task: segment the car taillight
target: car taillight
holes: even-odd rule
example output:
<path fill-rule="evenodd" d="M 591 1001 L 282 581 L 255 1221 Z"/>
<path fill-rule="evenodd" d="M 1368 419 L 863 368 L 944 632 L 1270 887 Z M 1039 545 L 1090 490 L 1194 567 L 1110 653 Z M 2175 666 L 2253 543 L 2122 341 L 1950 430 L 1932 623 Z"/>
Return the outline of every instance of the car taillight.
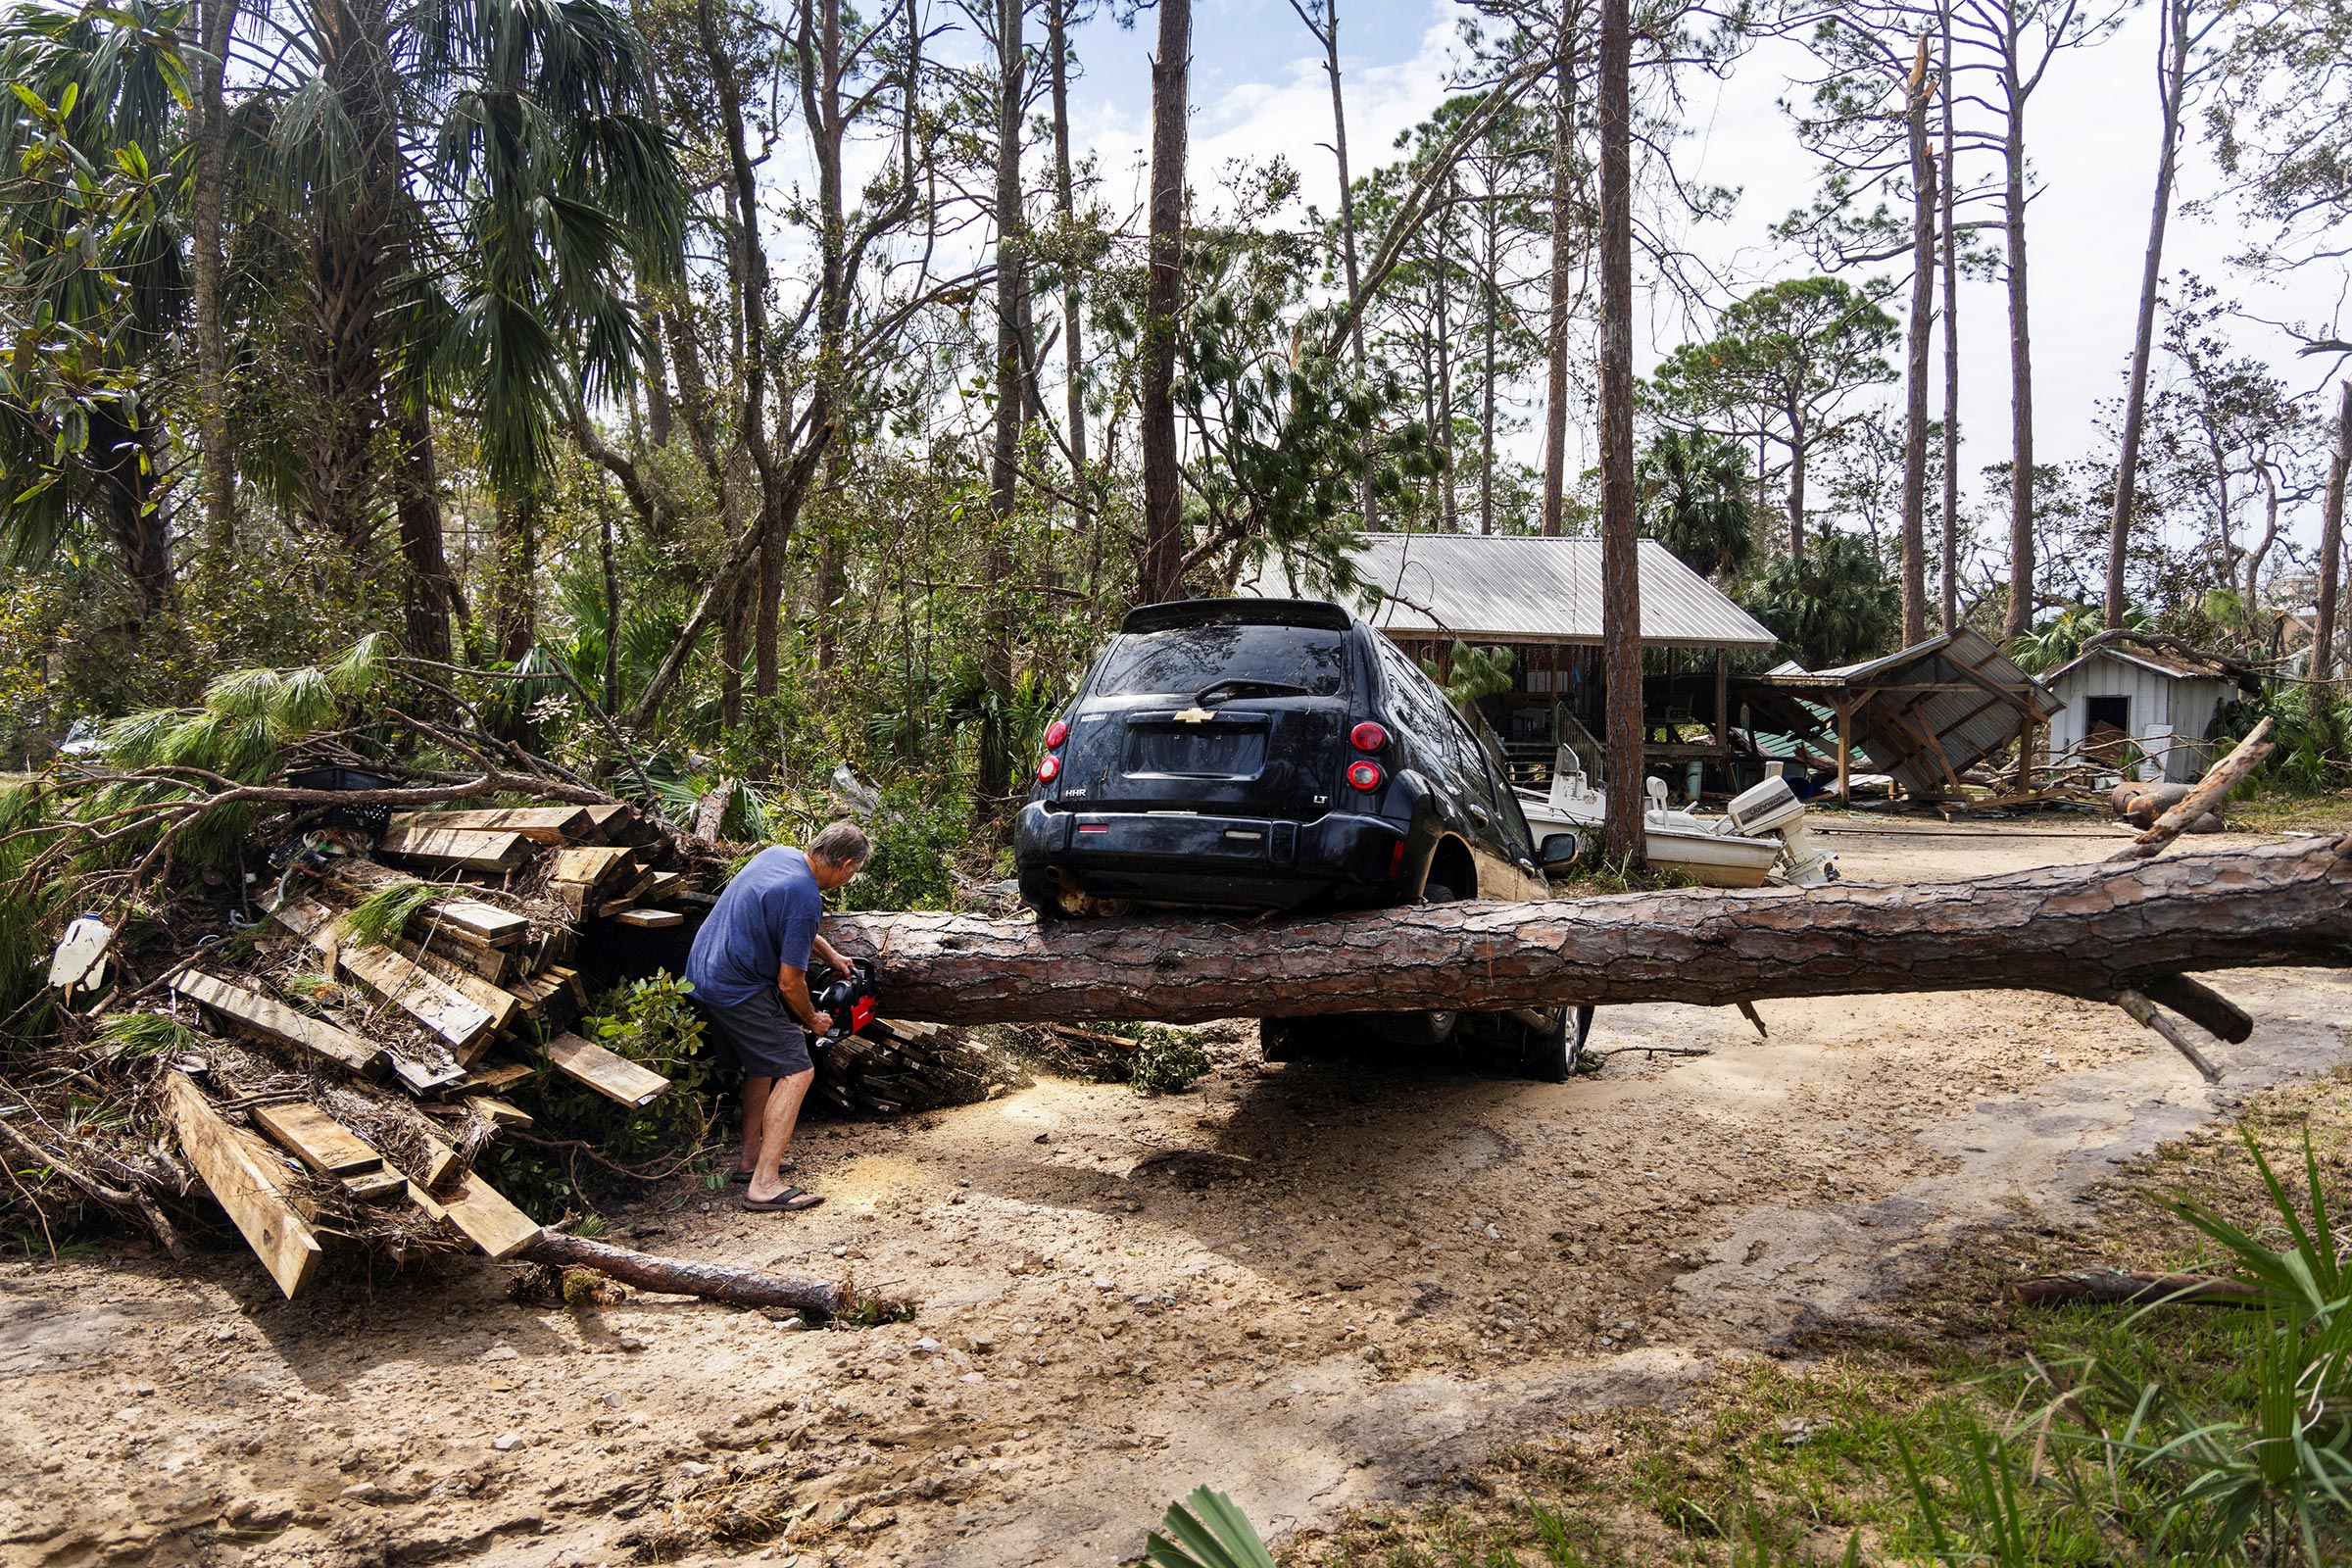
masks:
<path fill-rule="evenodd" d="M 1057 749 L 1066 741 L 1069 733 L 1068 726 L 1062 721 L 1056 719 L 1051 723 L 1045 731 L 1044 740 L 1046 746 L 1049 750 Z"/>
<path fill-rule="evenodd" d="M 1383 726 L 1376 722 L 1367 720 L 1356 724 L 1351 730 L 1349 737 L 1352 747 L 1359 752 L 1376 753 L 1384 749 L 1388 741 L 1388 736 Z"/>
<path fill-rule="evenodd" d="M 1041 760 L 1037 766 L 1036 777 L 1041 782 L 1051 782 L 1056 778 L 1061 768 L 1060 759 L 1049 754 Z"/>
<path fill-rule="evenodd" d="M 1347 778 L 1350 786 L 1360 791 L 1368 792 L 1379 788 L 1385 776 L 1378 764 L 1368 760 L 1358 760 L 1348 767 Z"/>
<path fill-rule="evenodd" d="M 1388 878 L 1395 881 L 1402 872 L 1406 845 L 1400 839 L 1393 847 L 1388 869 Z"/>

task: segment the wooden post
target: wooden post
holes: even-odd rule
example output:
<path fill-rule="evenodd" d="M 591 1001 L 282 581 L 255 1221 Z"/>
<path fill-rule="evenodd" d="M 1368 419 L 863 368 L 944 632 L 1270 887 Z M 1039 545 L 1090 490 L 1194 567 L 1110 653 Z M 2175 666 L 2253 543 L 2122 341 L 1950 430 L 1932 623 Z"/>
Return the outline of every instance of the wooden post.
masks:
<path fill-rule="evenodd" d="M 1841 808 L 1850 806 L 1850 720 L 1855 706 L 1849 701 L 1842 701 L 1836 705 L 1838 756 L 1838 797 Z"/>
<path fill-rule="evenodd" d="M 1728 703 L 1728 651 L 1718 649 L 1715 662 L 1715 710 L 1714 743 L 1719 750 L 1728 752 L 1729 743 Z"/>

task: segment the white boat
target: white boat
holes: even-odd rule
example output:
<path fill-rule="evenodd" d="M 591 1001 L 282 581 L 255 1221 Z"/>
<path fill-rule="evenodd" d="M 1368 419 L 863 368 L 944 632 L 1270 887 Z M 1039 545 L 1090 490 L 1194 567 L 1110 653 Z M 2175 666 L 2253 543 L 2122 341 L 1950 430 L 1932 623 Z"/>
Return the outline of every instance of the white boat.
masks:
<path fill-rule="evenodd" d="M 1709 818 L 1666 808 L 1667 785 L 1654 777 L 1647 782 L 1651 803 L 1644 814 L 1644 854 L 1650 864 L 1679 872 L 1703 885 L 1746 889 L 1763 885 L 1779 865 L 1781 880 L 1798 885 L 1817 885 L 1835 879 L 1834 856 L 1812 851 L 1802 824 L 1804 808 L 1785 780 L 1775 777 L 1734 799 L 1724 816 Z M 1548 793 L 1517 792 L 1537 840 L 1551 832 L 1591 832 L 1605 822 L 1605 792 L 1591 788 L 1572 749 L 1560 747 Z"/>

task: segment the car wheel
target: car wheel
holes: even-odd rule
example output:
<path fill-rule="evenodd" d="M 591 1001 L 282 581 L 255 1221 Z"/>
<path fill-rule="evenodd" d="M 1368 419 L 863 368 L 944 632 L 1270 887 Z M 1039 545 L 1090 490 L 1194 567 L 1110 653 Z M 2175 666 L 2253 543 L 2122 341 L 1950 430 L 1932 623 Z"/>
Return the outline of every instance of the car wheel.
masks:
<path fill-rule="evenodd" d="M 1259 1019 L 1259 1036 L 1262 1057 L 1270 1063 L 1317 1059 L 1332 1054 L 1332 1032 L 1327 1021 L 1316 1016 Z"/>
<path fill-rule="evenodd" d="M 1041 925 L 1065 918 L 1061 904 L 1060 888 L 1051 872 L 1043 869 L 1031 869 L 1020 872 L 1017 879 L 1018 894 L 1023 904 L 1035 912 Z"/>
<path fill-rule="evenodd" d="M 1446 1043 L 1454 1035 L 1460 1016 L 1455 1009 L 1431 1009 L 1398 1015 L 1393 1037 L 1405 1044 L 1434 1046 Z M 1449 886 L 1430 881 L 1423 886 L 1422 903 L 1452 903 L 1459 897 Z"/>
<path fill-rule="evenodd" d="M 1535 1081 L 1557 1083 L 1573 1078 L 1581 1052 L 1589 1040 L 1594 1008 L 1588 1005 L 1557 1008 L 1557 1021 L 1546 1029 L 1522 1024 L 1521 1076 Z"/>

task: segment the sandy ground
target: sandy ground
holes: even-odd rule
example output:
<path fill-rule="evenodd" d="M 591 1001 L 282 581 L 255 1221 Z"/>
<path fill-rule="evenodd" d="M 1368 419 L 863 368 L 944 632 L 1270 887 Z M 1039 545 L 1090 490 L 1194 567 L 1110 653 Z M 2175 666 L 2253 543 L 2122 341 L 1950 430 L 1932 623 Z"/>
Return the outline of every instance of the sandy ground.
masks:
<path fill-rule="evenodd" d="M 563 1565 L 724 1556 L 806 1565 L 1105 1563 L 1132 1558 L 1166 1500 L 1208 1481 L 1275 1530 L 1321 1521 L 1370 1499 L 1430 1497 L 1493 1448 L 1604 1406 L 1674 1401 L 1696 1381 L 1816 1320 L 1867 1317 L 1871 1298 L 1963 1230 L 2057 1213 L 2116 1160 L 2204 1122 L 2257 1087 L 2344 1061 L 2347 981 L 2312 971 L 2221 981 L 2262 1019 L 2251 1042 L 2213 1050 L 2229 1076 L 2217 1089 L 2113 1009 L 2007 993 L 1765 1004 L 1766 1042 L 1732 1010 L 1649 1005 L 1603 1012 L 1594 1045 L 1613 1054 L 1601 1076 L 1559 1087 L 1511 1082 L 1459 1064 L 1263 1065 L 1244 1030 L 1226 1030 L 1213 1076 L 1176 1098 L 1050 1081 L 1010 1099 L 906 1122 L 808 1128 L 800 1178 L 830 1200 L 806 1217 L 747 1216 L 698 1190 L 614 1218 L 649 1249 L 744 1264 L 842 1269 L 921 1303 L 915 1321 L 865 1332 L 814 1332 L 685 1299 L 642 1297 L 571 1309 L 515 1304 L 503 1270 L 461 1262 L 433 1275 L 347 1281 L 288 1305 L 241 1252 L 219 1252 L 187 1276 L 136 1251 L 0 1270 L 0 1563 L 412 1564 L 455 1560 Z M 1850 878 L 1935 878 L 2098 858 L 2116 839 L 2100 830 L 1913 827 L 1898 833 L 1832 823 Z"/>

